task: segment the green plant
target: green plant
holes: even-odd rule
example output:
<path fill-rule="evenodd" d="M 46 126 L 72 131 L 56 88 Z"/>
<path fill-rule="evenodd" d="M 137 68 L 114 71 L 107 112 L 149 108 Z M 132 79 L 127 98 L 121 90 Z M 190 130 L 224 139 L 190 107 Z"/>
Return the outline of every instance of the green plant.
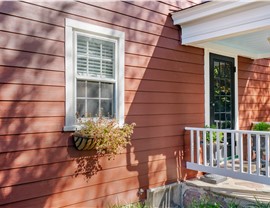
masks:
<path fill-rule="evenodd" d="M 256 124 L 255 124 L 252 129 L 255 131 L 270 131 L 270 124 L 269 124 L 265 122 L 260 122 Z"/>
<path fill-rule="evenodd" d="M 249 205 L 248 206 L 248 207 L 253 208 L 270 208 L 270 202 L 267 203 L 261 202 L 255 197 L 256 202 Z"/>
<path fill-rule="evenodd" d="M 217 140 L 217 132 L 213 131 L 212 135 L 213 141 L 214 142 L 218 141 Z M 223 140 L 224 135 L 222 134 L 224 133 L 220 132 L 218 133 L 219 137 L 219 141 L 222 142 Z M 209 142 L 210 142 L 210 133 L 208 130 L 206 133 L 206 141 Z M 207 125 L 205 125 L 205 128 L 217 129 L 216 125 L 211 125 L 210 127 Z"/>
<path fill-rule="evenodd" d="M 205 207 L 210 208 L 220 208 L 221 206 L 221 204 L 219 202 L 211 200 L 210 199 L 210 198 L 205 196 L 203 197 L 198 200 L 193 200 L 189 206 L 188 208 L 207 208 Z"/>
<path fill-rule="evenodd" d="M 241 207 L 235 200 L 229 201 L 227 204 L 224 200 L 222 203 L 222 201 L 219 197 L 215 196 L 211 196 L 211 197 L 207 195 L 204 195 L 200 197 L 201 198 L 197 200 L 193 200 L 189 206 L 187 207 L 190 208 L 221 208 L 225 207 L 230 208 L 239 208 Z"/>
<path fill-rule="evenodd" d="M 130 142 L 130 138 L 133 133 L 133 130 L 135 126 L 135 123 L 130 124 L 126 124 L 119 126 L 118 122 L 114 119 L 110 119 L 100 116 L 97 118 L 91 118 L 84 122 L 80 122 L 82 127 L 74 133 L 74 136 L 88 138 L 93 139 L 94 144 L 95 144 L 94 148 L 98 155 L 107 155 L 109 159 L 114 158 L 116 154 L 119 154 L 121 150 L 127 146 Z"/>
<path fill-rule="evenodd" d="M 109 206 L 109 208 L 148 208 L 148 206 L 141 202 L 136 202 L 136 203 L 125 205 L 120 205 L 116 204 L 116 205 Z"/>

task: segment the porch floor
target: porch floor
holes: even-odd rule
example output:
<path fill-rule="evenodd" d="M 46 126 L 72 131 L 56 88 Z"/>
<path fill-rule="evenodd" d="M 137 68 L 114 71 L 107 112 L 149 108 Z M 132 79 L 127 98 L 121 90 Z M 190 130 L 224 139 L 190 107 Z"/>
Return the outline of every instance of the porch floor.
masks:
<path fill-rule="evenodd" d="M 252 202 L 256 202 L 256 199 L 261 202 L 270 202 L 270 186 L 258 183 L 251 182 L 237 179 L 230 178 L 228 177 L 229 178 L 225 181 L 218 184 L 213 184 L 204 182 L 199 179 L 189 180 L 185 181 L 187 185 L 204 189 L 205 191 L 209 191 L 220 195 L 227 196 L 229 197 Z"/>

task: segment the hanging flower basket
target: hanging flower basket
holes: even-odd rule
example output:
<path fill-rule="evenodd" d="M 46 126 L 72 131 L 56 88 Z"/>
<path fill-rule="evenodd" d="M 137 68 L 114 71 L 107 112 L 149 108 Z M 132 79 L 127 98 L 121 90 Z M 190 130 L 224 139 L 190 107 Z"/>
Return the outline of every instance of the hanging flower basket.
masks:
<path fill-rule="evenodd" d="M 109 159 L 114 158 L 115 155 L 120 153 L 122 149 L 126 148 L 127 145 L 130 144 L 130 138 L 133 133 L 133 130 L 135 126 L 135 123 L 129 124 L 124 124 L 119 126 L 118 122 L 114 119 L 110 119 L 100 116 L 97 118 L 90 118 L 86 121 L 81 123 L 81 129 L 76 131 L 73 135 L 75 145 L 76 149 L 81 150 L 92 150 L 92 149 L 96 150 L 96 154 L 100 156 L 107 155 Z"/>
<path fill-rule="evenodd" d="M 74 142 L 76 149 L 81 150 L 90 150 L 94 149 L 95 145 L 96 145 L 94 139 L 92 138 L 85 137 L 79 134 L 74 133 L 76 134 L 73 135 Z"/>

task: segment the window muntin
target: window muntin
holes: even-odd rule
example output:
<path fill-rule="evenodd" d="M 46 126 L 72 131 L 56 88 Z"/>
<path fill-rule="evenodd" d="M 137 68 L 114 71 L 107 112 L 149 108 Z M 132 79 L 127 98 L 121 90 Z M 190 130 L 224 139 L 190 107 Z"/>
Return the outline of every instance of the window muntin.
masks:
<path fill-rule="evenodd" d="M 112 39 L 105 39 L 97 37 L 90 36 L 78 33 L 76 33 L 76 81 L 77 85 L 76 108 L 76 112 L 77 118 L 90 117 L 94 117 L 101 115 L 108 117 L 115 117 L 115 111 L 116 101 L 115 97 L 116 91 L 115 67 L 116 63 L 115 56 L 116 58 L 116 41 Z"/>

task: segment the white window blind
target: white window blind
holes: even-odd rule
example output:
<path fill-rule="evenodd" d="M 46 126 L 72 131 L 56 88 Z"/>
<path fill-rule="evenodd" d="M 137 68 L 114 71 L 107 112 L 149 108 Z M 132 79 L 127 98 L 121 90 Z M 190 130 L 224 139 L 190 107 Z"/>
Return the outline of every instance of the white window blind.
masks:
<path fill-rule="evenodd" d="M 114 78 L 115 54 L 115 43 L 108 41 L 79 35 L 77 37 L 77 74 L 82 76 L 86 76 L 102 78 Z"/>

